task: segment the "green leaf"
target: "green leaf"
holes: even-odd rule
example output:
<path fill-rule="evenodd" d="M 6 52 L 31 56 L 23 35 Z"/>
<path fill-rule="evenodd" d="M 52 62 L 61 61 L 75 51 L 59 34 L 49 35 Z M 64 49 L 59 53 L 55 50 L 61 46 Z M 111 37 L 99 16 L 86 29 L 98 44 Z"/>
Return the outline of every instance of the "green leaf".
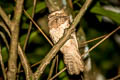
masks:
<path fill-rule="evenodd" d="M 41 44 L 39 43 L 43 44 L 44 42 L 43 37 L 40 36 L 37 31 L 33 31 L 35 32 L 31 32 L 28 43 L 29 44 L 32 42 L 37 44 Z M 20 39 L 20 43 L 23 47 L 27 34 L 25 34 L 21 36 Z"/>
<path fill-rule="evenodd" d="M 100 15 L 96 15 L 96 16 L 100 23 L 101 21 L 102 23 L 102 16 Z"/>
<path fill-rule="evenodd" d="M 120 13 L 117 13 L 109 10 L 105 10 L 105 9 L 101 7 L 99 3 L 95 3 L 97 4 L 90 10 L 92 13 L 98 14 L 104 16 L 105 16 L 111 19 L 115 22 L 119 24 L 120 24 Z"/>
<path fill-rule="evenodd" d="M 8 61 L 8 51 L 6 47 L 3 47 L 2 49 L 2 53 L 3 61 L 6 62 Z"/>
<path fill-rule="evenodd" d="M 37 13 L 43 9 L 47 8 L 46 7 L 46 6 L 45 2 L 41 2 L 37 3 L 35 11 L 35 13 Z M 29 7 L 31 8 L 27 9 L 28 14 L 30 14 L 31 16 L 32 12 L 32 8 L 34 7 Z"/>
<path fill-rule="evenodd" d="M 38 31 L 34 31 L 33 33 L 32 31 L 29 39 L 29 43 L 33 42 L 34 43 L 40 44 L 41 42 L 41 44 L 45 43 L 43 38 L 41 35 L 40 36 Z"/>
<path fill-rule="evenodd" d="M 63 72 L 59 75 L 60 80 L 69 80 L 69 79 L 66 72 L 65 71 Z M 59 70 L 62 70 L 65 66 L 63 60 L 60 60 L 59 66 Z"/>
<path fill-rule="evenodd" d="M 23 21 L 22 28 L 23 29 L 28 29 L 29 25 L 30 24 L 28 24 L 24 22 Z"/>

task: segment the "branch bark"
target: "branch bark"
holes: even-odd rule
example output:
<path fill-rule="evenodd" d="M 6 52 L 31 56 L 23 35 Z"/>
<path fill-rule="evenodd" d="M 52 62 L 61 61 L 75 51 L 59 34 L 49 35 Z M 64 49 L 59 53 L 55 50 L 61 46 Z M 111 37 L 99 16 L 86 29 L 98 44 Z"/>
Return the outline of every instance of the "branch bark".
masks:
<path fill-rule="evenodd" d="M 19 43 L 18 45 L 18 53 L 20 57 L 21 61 L 22 64 L 26 75 L 26 80 L 30 80 L 33 79 L 32 75 L 32 71 L 26 57 Z"/>
<path fill-rule="evenodd" d="M 0 26 L 7 32 L 8 36 L 10 36 L 10 32 L 6 25 L 2 22 L 0 22 Z"/>
<path fill-rule="evenodd" d="M 64 35 L 60 41 L 55 45 L 53 47 L 45 57 L 40 65 L 37 70 L 34 74 L 35 80 L 39 79 L 39 78 L 42 74 L 46 67 L 50 62 L 52 59 L 56 54 L 62 46 L 69 38 L 71 34 L 74 30 L 76 26 L 82 17 L 89 6 L 92 1 L 93 0 L 86 0 L 86 1 L 83 6 L 80 10 L 80 11 L 76 17 L 75 18 L 71 26 L 64 34 Z"/>
<path fill-rule="evenodd" d="M 9 18 L 2 8 L 1 7 L 0 5 L 0 14 L 3 19 L 11 31 L 12 28 L 11 23 L 11 22 Z"/>
<path fill-rule="evenodd" d="M 26 57 L 21 47 L 20 44 L 18 44 L 18 47 L 15 48 L 18 48 L 18 54 L 20 57 L 22 64 L 23 67 L 25 71 L 26 77 L 27 80 L 30 80 L 32 75 L 32 71 L 30 67 Z M 11 28 L 12 21 L 9 20 L 9 18 L 5 18 L 8 19 L 9 21 L 10 21 L 10 23 L 8 22 L 5 23 L 8 24 L 9 28 Z M 12 38 L 12 35 L 11 34 L 9 34 L 9 37 Z M 13 29 L 10 29 L 11 30 L 11 33 Z M 2 9 L 0 9 L 0 13 Z M 0 14 L 4 18 L 4 16 Z M 4 13 L 4 15 L 7 15 Z M 15 21 L 15 20 L 12 20 Z M 17 15 L 16 15 L 17 16 Z M 18 27 L 18 26 L 17 26 Z M 9 32 L 10 33 L 10 32 Z"/>
<path fill-rule="evenodd" d="M 18 46 L 17 48 L 18 44 L 19 30 L 19 26 L 20 20 L 22 13 L 22 9 L 24 0 L 17 0 L 16 3 L 16 7 L 14 12 L 14 16 L 12 22 L 13 23 L 10 23 L 12 27 L 10 28 L 11 30 L 11 37 L 10 48 L 9 52 L 8 67 L 8 80 L 16 80 L 17 66 L 17 52 Z"/>
<path fill-rule="evenodd" d="M 0 35 L 5 43 L 5 44 L 9 51 L 9 45 L 7 40 L 3 32 L 0 31 Z"/>
<path fill-rule="evenodd" d="M 32 27 L 32 21 L 30 21 L 30 22 L 27 34 L 24 45 L 23 50 L 25 51 L 27 44 L 27 43 L 29 39 L 30 34 Z M 34 0 L 33 4 L 32 15 L 31 17 L 33 18 L 34 16 L 36 4 L 36 0 Z"/>

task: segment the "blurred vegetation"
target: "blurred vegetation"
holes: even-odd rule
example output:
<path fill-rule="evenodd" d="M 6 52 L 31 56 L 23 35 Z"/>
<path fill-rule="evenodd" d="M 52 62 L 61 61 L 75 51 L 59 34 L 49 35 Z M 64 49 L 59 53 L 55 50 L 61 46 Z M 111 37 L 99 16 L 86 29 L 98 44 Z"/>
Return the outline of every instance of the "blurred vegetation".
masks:
<path fill-rule="evenodd" d="M 118 5 L 113 4 L 108 0 L 93 0 L 93 2 L 85 14 L 82 20 L 79 24 L 80 25 L 82 25 L 82 27 L 84 30 L 86 35 L 86 39 L 88 40 L 107 34 L 116 28 L 120 23 L 120 13 L 115 12 L 108 10 L 107 10 L 103 7 L 109 5 L 111 6 L 120 8 Z M 108 39 L 92 51 L 90 54 L 92 60 L 96 65 L 99 71 L 107 78 L 111 78 L 117 75 L 118 73 L 118 68 L 120 68 L 120 48 L 120 44 L 117 43 L 115 39 L 115 34 Z M 43 59 L 46 54 L 48 53 L 51 48 L 51 46 L 48 42 L 43 36 L 37 29 L 34 25 L 33 25 L 31 33 L 27 47 L 25 52 L 29 61 L 29 62 L 31 65 Z M 47 15 L 49 14 L 49 12 L 44 0 L 37 0 L 37 1 L 34 20 L 40 25 L 40 27 L 44 28 L 44 31 L 49 36 L 48 32 L 46 30 L 48 29 L 47 26 L 41 26 L 42 23 L 39 20 L 43 18 Z M 29 25 L 29 21 L 31 21 L 23 14 L 21 20 L 21 25 L 20 36 L 19 40 L 22 47 L 23 46 L 27 34 L 27 30 Z M 13 16 L 14 4 L 15 6 L 14 0 L 0 0 L 0 5 L 5 11 L 8 15 L 11 14 L 10 16 Z M 72 0 L 73 4 L 73 14 L 75 14 L 76 15 L 81 7 L 84 1 L 85 0 Z M 2 54 L 5 65 L 7 65 L 8 55 L 8 51 L 1 37 L 0 36 L 0 40 L 2 44 Z M 32 12 L 33 0 L 25 0 L 24 4 L 24 8 L 31 16 Z M 60 55 L 59 58 L 59 67 L 58 71 L 60 71 L 63 67 L 64 69 L 64 62 L 63 64 L 62 54 L 57 53 Z M 67 72 L 63 72 L 58 78 L 58 79 L 63 80 L 68 80 L 69 76 L 68 76 Z M 50 64 L 46 69 L 44 74 L 42 78 L 45 78 L 46 80 L 48 73 L 49 75 Z M 91 47 L 97 43 L 99 41 L 95 41 L 93 42 L 88 44 L 89 47 Z M 106 17 L 110 19 L 112 21 L 108 21 L 103 18 Z M 0 76 L 2 76 L 2 73 L 0 69 Z M 0 31 L 4 31 L 3 30 L 0 26 Z M 120 35 L 120 32 L 115 33 L 119 35 Z M 37 66 L 32 69 L 35 70 Z M 23 80 L 22 76 L 21 79 L 22 80 Z M 8 40 L 9 42 L 9 37 Z M 1 21 L 1 17 L 0 19 Z"/>

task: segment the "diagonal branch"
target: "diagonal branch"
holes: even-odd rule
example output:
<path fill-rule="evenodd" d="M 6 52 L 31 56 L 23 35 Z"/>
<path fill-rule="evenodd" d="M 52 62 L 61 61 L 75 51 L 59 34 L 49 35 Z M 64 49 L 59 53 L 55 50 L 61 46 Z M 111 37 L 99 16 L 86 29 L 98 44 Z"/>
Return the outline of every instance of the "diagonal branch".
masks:
<path fill-rule="evenodd" d="M 104 35 L 103 35 L 99 37 L 97 37 L 87 41 L 85 41 L 79 44 L 84 45 L 94 41 L 98 40 L 107 36 L 107 34 L 106 34 Z"/>
<path fill-rule="evenodd" d="M 118 74 L 118 75 L 110 79 L 107 80 L 116 80 L 120 78 L 120 74 Z"/>
<path fill-rule="evenodd" d="M 42 74 L 46 67 L 57 53 L 62 46 L 63 44 L 64 46 L 64 44 L 69 38 L 71 34 L 74 30 L 76 26 L 81 19 L 87 9 L 92 1 L 93 0 L 86 0 L 86 1 L 83 6 L 80 10 L 80 12 L 78 14 L 75 18 L 71 26 L 65 33 L 61 40 L 55 45 L 53 47 L 45 57 L 42 61 L 36 72 L 35 71 L 34 76 L 36 80 L 39 79 L 39 78 Z"/>
<path fill-rule="evenodd" d="M 0 35 L 5 43 L 5 44 L 9 51 L 9 45 L 7 40 L 3 32 L 0 31 Z"/>
<path fill-rule="evenodd" d="M 32 76 L 32 71 L 26 57 L 25 54 L 22 49 L 19 43 L 18 46 L 18 53 L 20 57 L 21 61 L 22 64 L 26 75 L 26 80 L 31 80 Z"/>
<path fill-rule="evenodd" d="M 1 7 L 0 5 L 0 14 L 3 19 L 8 26 L 10 30 L 12 29 L 11 22 L 9 18 L 2 8 Z"/>
<path fill-rule="evenodd" d="M 0 26 L 7 32 L 8 36 L 10 36 L 10 32 L 6 25 L 2 22 L 0 22 Z"/>
<path fill-rule="evenodd" d="M 53 60 L 49 73 L 47 80 L 49 80 L 51 77 L 53 73 L 55 65 L 57 58 L 56 56 Z"/>
<path fill-rule="evenodd" d="M 39 26 L 38 24 L 37 26 L 37 24 L 27 12 L 27 11 L 24 10 L 25 15 L 27 15 L 27 16 L 33 23 L 41 33 L 46 39 L 50 44 L 51 45 L 53 46 L 53 43 L 52 42 L 42 30 Z"/>
<path fill-rule="evenodd" d="M 51 78 L 48 80 L 53 80 L 54 79 L 67 69 L 66 67 L 64 68 L 59 72 L 56 74 Z"/>

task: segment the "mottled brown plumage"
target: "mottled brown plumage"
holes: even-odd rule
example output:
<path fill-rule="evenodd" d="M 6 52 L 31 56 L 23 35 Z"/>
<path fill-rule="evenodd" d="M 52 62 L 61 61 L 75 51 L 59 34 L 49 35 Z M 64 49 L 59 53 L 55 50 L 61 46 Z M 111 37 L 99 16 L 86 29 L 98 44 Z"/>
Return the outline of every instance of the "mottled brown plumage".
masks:
<path fill-rule="evenodd" d="M 63 53 L 64 57 L 64 63 L 65 63 L 69 74 L 74 75 L 72 74 L 76 74 L 76 75 L 83 71 L 84 71 L 84 67 L 83 62 L 80 55 L 78 48 L 78 45 L 75 32 L 74 31 L 71 35 L 71 38 L 68 40 L 66 42 L 61 48 L 60 51 Z M 48 17 L 49 23 L 48 21 L 49 32 L 52 39 L 54 43 L 57 43 L 61 38 L 64 34 L 65 30 L 65 29 L 70 27 L 70 17 L 65 13 L 63 9 L 59 11 L 56 11 L 50 14 Z"/>

